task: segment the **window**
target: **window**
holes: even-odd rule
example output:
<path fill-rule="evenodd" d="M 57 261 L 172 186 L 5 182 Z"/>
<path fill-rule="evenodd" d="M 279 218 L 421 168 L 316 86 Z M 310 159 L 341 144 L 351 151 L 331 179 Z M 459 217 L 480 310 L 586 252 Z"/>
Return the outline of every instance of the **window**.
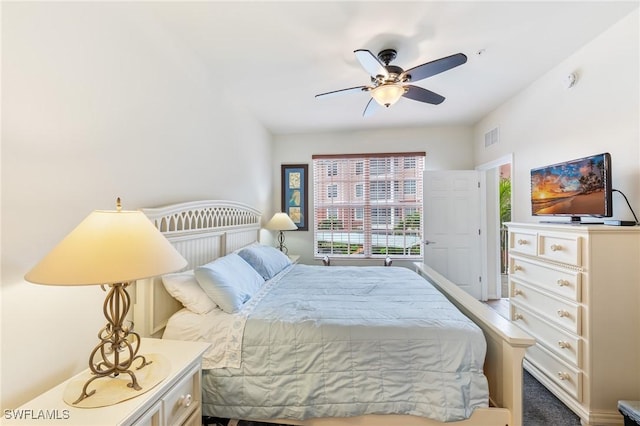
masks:
<path fill-rule="evenodd" d="M 336 198 L 338 195 L 338 186 L 336 185 L 329 185 L 327 188 L 327 198 Z"/>
<path fill-rule="evenodd" d="M 369 160 L 369 164 L 370 174 L 373 176 L 383 176 L 387 174 L 388 165 L 390 162 L 388 158 L 374 158 Z"/>
<path fill-rule="evenodd" d="M 338 163 L 336 162 L 329 162 L 327 165 L 327 176 L 336 176 L 338 173 Z"/>
<path fill-rule="evenodd" d="M 391 181 L 371 181 L 370 184 L 370 196 L 371 200 L 388 200 L 391 196 L 391 191 L 390 193 L 391 185 Z"/>
<path fill-rule="evenodd" d="M 416 158 L 406 157 L 404 159 L 404 168 L 407 169 L 415 169 L 416 167 Z"/>
<path fill-rule="evenodd" d="M 382 154 L 313 155 L 314 179 L 314 250 L 317 257 L 328 255 L 337 257 L 370 258 L 392 256 L 396 258 L 422 258 L 422 190 L 425 153 L 394 153 Z"/>
<path fill-rule="evenodd" d="M 414 180 L 408 180 L 404 182 L 404 187 L 403 194 L 406 195 L 415 195 L 416 193 L 416 181 Z"/>

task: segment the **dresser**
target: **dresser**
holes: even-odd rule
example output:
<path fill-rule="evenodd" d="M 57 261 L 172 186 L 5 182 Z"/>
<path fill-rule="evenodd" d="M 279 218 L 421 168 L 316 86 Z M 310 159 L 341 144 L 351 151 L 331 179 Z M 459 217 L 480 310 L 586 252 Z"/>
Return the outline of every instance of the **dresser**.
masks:
<path fill-rule="evenodd" d="M 530 223 L 508 223 L 510 320 L 536 338 L 536 344 L 526 351 L 524 367 L 580 417 L 583 425 L 623 425 L 623 419 L 617 409 L 617 400 L 640 400 L 640 227 Z"/>
<path fill-rule="evenodd" d="M 55 424 L 91 426 L 101 425 L 110 426 L 120 425 L 151 426 L 198 426 L 202 424 L 201 405 L 201 365 L 202 355 L 210 345 L 208 343 L 175 341 L 155 339 L 141 339 L 140 354 L 160 354 L 168 361 L 169 369 L 168 376 L 156 386 L 136 397 L 113 405 L 97 408 L 77 408 L 64 403 L 63 394 L 69 381 L 64 382 L 16 409 L 4 410 L 1 424 L 6 425 L 34 425 Z"/>

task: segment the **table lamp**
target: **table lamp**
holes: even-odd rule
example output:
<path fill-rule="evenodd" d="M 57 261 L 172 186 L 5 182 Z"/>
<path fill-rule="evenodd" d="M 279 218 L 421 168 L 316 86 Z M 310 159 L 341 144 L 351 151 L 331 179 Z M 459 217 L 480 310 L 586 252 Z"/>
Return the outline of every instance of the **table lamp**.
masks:
<path fill-rule="evenodd" d="M 297 226 L 287 214 L 282 212 L 277 212 L 266 225 L 266 229 L 279 231 L 278 238 L 279 250 L 287 254 L 288 250 L 284 244 L 285 239 L 283 231 L 288 230 L 296 230 L 299 228 Z"/>
<path fill-rule="evenodd" d="M 84 385 L 77 400 L 68 403 L 76 405 L 95 394 L 97 389 L 89 389 L 91 384 L 98 379 L 107 378 L 112 381 L 117 378 L 119 383 L 124 382 L 129 389 L 115 391 L 113 386 L 100 385 L 100 392 L 111 394 L 93 398 L 101 401 L 84 406 L 94 406 L 110 405 L 136 396 L 144 392 L 134 371 L 152 365 L 152 361 L 139 354 L 140 336 L 124 323 L 131 303 L 126 287 L 136 280 L 174 272 L 186 266 L 187 262 L 141 211 L 123 211 L 118 197 L 115 211 L 94 211 L 87 217 L 30 271 L 24 276 L 27 281 L 38 284 L 68 286 L 101 285 L 105 292 L 109 288 L 102 310 L 108 323 L 99 331 L 98 337 L 100 341 L 90 354 L 89 361 L 90 376 Z M 156 373 L 153 386 L 167 376 L 158 378 Z M 150 376 L 148 370 L 143 376 Z"/>

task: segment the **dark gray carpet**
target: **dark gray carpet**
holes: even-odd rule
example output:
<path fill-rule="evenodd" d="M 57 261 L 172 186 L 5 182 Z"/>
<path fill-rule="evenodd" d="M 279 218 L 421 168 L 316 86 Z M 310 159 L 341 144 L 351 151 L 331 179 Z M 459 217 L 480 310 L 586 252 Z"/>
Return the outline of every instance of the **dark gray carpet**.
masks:
<path fill-rule="evenodd" d="M 523 378 L 523 426 L 580 426 L 580 422 L 579 418 L 551 393 L 526 371 L 524 371 Z M 281 426 L 275 424 L 258 422 L 240 421 L 237 426 Z M 217 419 L 208 424 L 215 425 L 226 426 L 228 421 L 221 419 Z M 391 426 L 402 426 L 400 425 L 388 425 Z"/>
<path fill-rule="evenodd" d="M 524 369 L 523 376 L 523 426 L 545 426 L 549 425 L 560 426 L 580 426 L 581 424 L 578 416 L 570 410 L 558 399 Z"/>

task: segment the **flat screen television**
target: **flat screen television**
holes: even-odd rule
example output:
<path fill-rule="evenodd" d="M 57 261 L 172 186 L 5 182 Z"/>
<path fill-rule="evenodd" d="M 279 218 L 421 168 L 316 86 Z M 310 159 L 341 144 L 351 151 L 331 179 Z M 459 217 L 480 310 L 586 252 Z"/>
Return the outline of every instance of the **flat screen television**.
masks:
<path fill-rule="evenodd" d="M 572 223 L 580 223 L 582 217 L 612 217 L 611 157 L 609 153 L 603 153 L 582 158 L 537 168 L 531 170 L 531 197 L 532 215 L 537 216 L 563 216 L 570 217 Z"/>

